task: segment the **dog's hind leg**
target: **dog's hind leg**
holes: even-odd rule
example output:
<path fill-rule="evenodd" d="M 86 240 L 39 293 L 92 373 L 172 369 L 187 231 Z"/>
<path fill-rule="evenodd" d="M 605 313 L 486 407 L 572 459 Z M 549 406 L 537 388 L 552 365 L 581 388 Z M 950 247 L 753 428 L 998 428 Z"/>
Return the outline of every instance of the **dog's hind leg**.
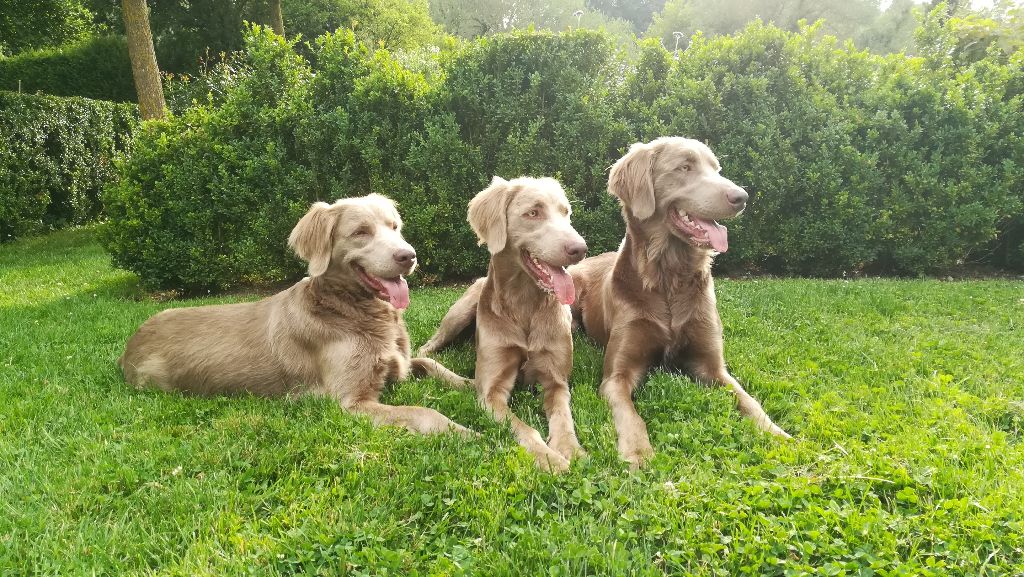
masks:
<path fill-rule="evenodd" d="M 725 364 L 720 339 L 708 339 L 702 342 L 694 342 L 688 367 L 689 372 L 699 381 L 706 383 L 730 387 L 737 400 L 737 407 L 741 414 L 753 421 L 759 429 L 782 438 L 791 438 L 790 435 L 772 421 L 758 401 L 748 393 L 728 371 Z"/>
<path fill-rule="evenodd" d="M 714 383 L 730 387 L 737 399 L 737 406 L 741 414 L 752 420 L 758 428 L 773 435 L 784 438 L 792 437 L 772 421 L 759 402 L 746 391 L 734 377 L 724 368 L 718 376 L 699 376 L 700 380 L 708 380 Z"/>
<path fill-rule="evenodd" d="M 450 308 L 444 317 L 437 331 L 418 351 L 418 357 L 426 357 L 450 343 L 471 325 L 475 322 L 477 305 L 487 277 L 479 279 L 469 286 L 466 291 Z"/>
<path fill-rule="evenodd" d="M 367 400 L 343 405 L 345 409 L 351 412 L 370 416 L 376 426 L 388 425 L 403 427 L 413 432 L 424 434 L 432 434 L 450 432 L 454 432 L 466 437 L 472 437 L 479 436 L 475 432 L 454 422 L 434 409 L 416 406 L 387 405 L 376 401 Z"/>
<path fill-rule="evenodd" d="M 474 387 L 473 380 L 461 376 L 450 370 L 434 359 L 420 357 L 411 359 L 410 364 L 413 374 L 419 377 L 426 376 L 436 378 L 444 382 L 457 389 L 470 389 Z"/>

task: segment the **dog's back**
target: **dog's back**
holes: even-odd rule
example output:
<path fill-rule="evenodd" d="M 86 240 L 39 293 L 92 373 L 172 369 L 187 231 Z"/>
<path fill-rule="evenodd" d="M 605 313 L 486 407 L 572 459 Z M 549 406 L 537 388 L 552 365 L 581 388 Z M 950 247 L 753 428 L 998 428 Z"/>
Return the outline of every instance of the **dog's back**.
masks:
<path fill-rule="evenodd" d="M 120 363 L 127 381 L 136 386 L 151 386 L 165 390 L 176 390 L 198 394 L 226 394 L 246 392 L 259 395 L 279 395 L 287 392 L 287 373 L 272 349 L 269 314 L 273 303 L 280 303 L 287 292 L 257 302 L 171 309 L 162 312 L 147 320 L 128 341 Z"/>

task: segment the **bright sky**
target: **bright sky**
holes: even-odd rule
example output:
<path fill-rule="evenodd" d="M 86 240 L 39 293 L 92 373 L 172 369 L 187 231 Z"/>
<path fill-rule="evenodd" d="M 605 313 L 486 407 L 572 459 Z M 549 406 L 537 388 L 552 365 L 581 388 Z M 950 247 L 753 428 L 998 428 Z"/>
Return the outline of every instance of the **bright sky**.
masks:
<path fill-rule="evenodd" d="M 993 0 L 971 0 L 971 4 L 973 8 L 978 9 L 985 8 L 989 8 L 993 6 Z M 883 10 L 889 8 L 887 7 L 891 4 L 891 0 L 883 0 L 880 5 Z M 921 4 L 926 3 L 930 0 L 914 0 L 915 2 Z M 1019 1 L 1015 3 L 1020 3 Z"/>

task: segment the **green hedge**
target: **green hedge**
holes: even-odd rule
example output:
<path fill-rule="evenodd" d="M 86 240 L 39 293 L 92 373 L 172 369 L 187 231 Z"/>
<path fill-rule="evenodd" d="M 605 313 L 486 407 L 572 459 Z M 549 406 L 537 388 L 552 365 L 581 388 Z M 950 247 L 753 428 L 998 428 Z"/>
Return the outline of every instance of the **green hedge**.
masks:
<path fill-rule="evenodd" d="M 77 98 L 26 95 L 0 91 L 0 182 L 0 242 L 43 229 L 86 222 L 98 216 L 103 208 L 99 196 L 104 185 L 117 175 L 112 159 L 128 148 L 132 132 L 138 123 L 136 106 Z"/>
<path fill-rule="evenodd" d="M 320 38 L 316 46 L 316 75 L 286 41 L 256 27 L 248 32 L 247 48 L 220 100 L 195 106 L 179 116 L 147 124 L 132 158 L 123 167 L 123 179 L 105 196 L 111 222 L 102 236 L 117 265 L 139 273 L 148 286 L 196 291 L 294 277 L 303 270 L 284 244 L 290 229 L 312 201 L 381 191 L 393 197 L 405 208 L 406 234 L 422 256 L 422 279 L 463 278 L 477 274 L 486 263 L 486 251 L 478 247 L 465 221 L 466 202 L 495 175 L 552 174 L 562 178 L 579 207 L 577 221 L 590 221 L 605 234 L 598 248 L 614 248 L 623 229 L 612 200 L 594 192 L 604 187 L 606 160 L 630 141 L 624 127 L 612 119 L 615 56 L 607 38 L 596 33 L 514 35 L 501 40 L 487 40 L 441 55 L 447 72 L 442 83 L 402 67 L 386 50 L 371 52 L 348 31 Z M 492 70 L 488 93 L 476 93 L 480 80 L 475 72 L 482 66 Z M 515 127 L 518 114 L 531 116 L 530 123 Z"/>
<path fill-rule="evenodd" d="M 312 162 L 318 192 L 326 197 L 375 191 L 390 194 L 410 209 L 404 211 L 409 239 L 420 251 L 424 276 L 447 278 L 473 276 L 486 266 L 487 252 L 478 247 L 465 219 L 466 203 L 495 174 L 511 177 L 528 174 L 558 177 L 577 204 L 576 221 L 591 231 L 590 242 L 595 249 L 610 249 L 618 244 L 623 229 L 613 202 L 603 194 L 608 163 L 630 140 L 623 124 L 615 120 L 614 86 L 617 60 L 611 42 L 600 33 L 580 32 L 572 34 L 517 34 L 481 40 L 443 57 L 444 80 L 432 83 L 419 74 L 407 70 L 386 52 L 369 53 L 346 34 L 330 36 L 321 43 L 316 77 L 310 88 L 318 119 L 305 134 L 308 143 L 303 152 Z"/>
<path fill-rule="evenodd" d="M 318 196 L 311 173 L 302 161 L 302 147 L 297 140 L 296 129 L 313 118 L 307 97 L 310 70 L 280 37 L 263 33 L 250 44 L 243 63 L 248 73 L 239 75 L 218 107 L 198 106 L 170 119 L 146 122 L 137 135 L 132 157 L 122 166 L 121 177 L 105 194 L 107 216 L 112 221 L 103 232 L 103 239 L 112 252 L 114 263 L 138 273 L 148 285 L 196 290 L 242 283 L 268 282 L 298 275 L 302 270 L 287 251 L 285 241 L 292 227 Z"/>
<path fill-rule="evenodd" d="M 24 52 L 13 57 L 0 59 L 0 90 L 17 91 L 24 93 L 42 93 L 60 96 L 79 96 L 94 99 L 121 102 L 136 102 L 137 98 L 125 38 L 117 36 L 98 36 L 63 46 Z"/>
<path fill-rule="evenodd" d="M 718 261 L 726 268 L 828 276 L 864 273 L 916 274 L 942 271 L 964 262 L 999 258 L 1002 266 L 1021 266 L 1021 222 L 1024 161 L 1021 58 L 987 57 L 978 62 L 942 65 L 927 57 L 874 56 L 821 37 L 813 26 L 795 34 L 755 23 L 735 37 L 696 38 L 678 61 L 656 43 L 643 43 L 633 58 L 617 51 L 605 35 L 595 32 L 509 34 L 443 47 L 428 75 L 407 68 L 385 50 L 371 51 L 346 32 L 318 39 L 311 65 L 287 42 L 257 28 L 250 30 L 236 74 L 219 83 L 224 93 L 177 116 L 147 126 L 123 172 L 125 178 L 106 196 L 111 221 L 104 240 L 118 265 L 137 272 L 149 286 L 191 291 L 296 277 L 303 270 L 284 245 L 288 230 L 310 202 L 373 192 L 388 194 L 402 205 L 410 241 L 420 250 L 423 280 L 465 278 L 482 272 L 487 257 L 465 224 L 465 204 L 492 176 L 551 175 L 561 179 L 577 208 L 573 218 L 595 253 L 616 248 L 623 230 L 617 207 L 606 191 L 607 168 L 634 142 L 674 133 L 707 140 L 721 157 L 726 173 L 753 193 L 749 212 L 730 223 L 732 249 Z"/>
<path fill-rule="evenodd" d="M 984 253 L 1005 228 L 1009 218 L 1020 213 L 1024 163 L 1022 97 L 1012 91 L 1013 78 L 1021 79 L 1020 65 L 983 61 L 962 70 L 929 67 L 925 59 L 893 55 L 884 58 L 838 46 L 834 40 L 817 38 L 812 28 L 793 35 L 771 27 L 754 25 L 740 35 L 709 40 L 698 38 L 665 80 L 665 86 L 646 116 L 661 121 L 653 128 L 658 133 L 690 135 L 708 142 L 724 160 L 725 172 L 753 192 L 749 211 L 731 227 L 734 248 L 720 258 L 721 265 L 777 272 L 829 276 L 861 272 L 913 274 L 941 271 Z"/>

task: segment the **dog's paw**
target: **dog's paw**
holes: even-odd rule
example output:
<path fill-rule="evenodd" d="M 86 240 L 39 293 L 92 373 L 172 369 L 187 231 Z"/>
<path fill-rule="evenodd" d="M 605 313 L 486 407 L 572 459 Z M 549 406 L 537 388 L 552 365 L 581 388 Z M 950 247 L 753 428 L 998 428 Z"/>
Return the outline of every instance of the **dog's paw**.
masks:
<path fill-rule="evenodd" d="M 625 443 L 620 441 L 619 446 L 619 453 L 621 458 L 625 461 L 629 463 L 631 470 L 637 470 L 643 467 L 654 455 L 654 451 L 647 438 L 633 440 L 634 442 Z"/>
<path fill-rule="evenodd" d="M 784 430 L 773 423 L 772 428 L 768 431 L 773 435 L 774 435 L 783 439 L 792 439 L 793 437 Z"/>
<path fill-rule="evenodd" d="M 570 461 L 561 455 L 553 451 L 535 455 L 535 464 L 543 471 L 554 474 L 558 474 L 566 472 L 570 466 Z"/>
<path fill-rule="evenodd" d="M 569 460 L 587 457 L 587 453 L 582 447 L 574 435 L 564 435 L 564 436 L 550 440 L 549 445 L 553 450 Z"/>
<path fill-rule="evenodd" d="M 480 433 L 456 423 L 453 421 L 449 427 L 449 431 L 457 434 L 466 439 L 478 439 L 482 437 Z"/>

